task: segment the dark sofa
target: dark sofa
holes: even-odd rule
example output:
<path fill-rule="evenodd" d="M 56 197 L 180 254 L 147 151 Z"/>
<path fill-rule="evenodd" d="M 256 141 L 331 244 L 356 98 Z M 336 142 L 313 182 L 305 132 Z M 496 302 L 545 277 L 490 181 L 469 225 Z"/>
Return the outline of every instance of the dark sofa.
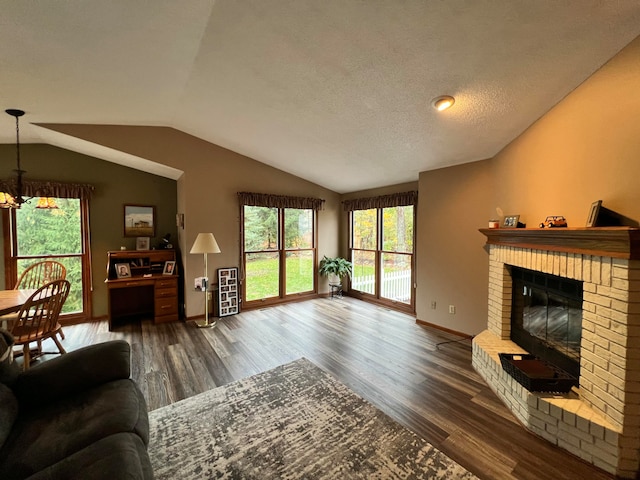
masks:
<path fill-rule="evenodd" d="M 149 428 L 146 404 L 140 390 L 130 378 L 130 345 L 124 341 L 113 341 L 86 347 L 47 361 L 24 372 L 6 354 L 14 341 L 8 332 L 0 330 L 0 479 L 18 479 L 153 479 L 153 474 L 147 451 Z"/>

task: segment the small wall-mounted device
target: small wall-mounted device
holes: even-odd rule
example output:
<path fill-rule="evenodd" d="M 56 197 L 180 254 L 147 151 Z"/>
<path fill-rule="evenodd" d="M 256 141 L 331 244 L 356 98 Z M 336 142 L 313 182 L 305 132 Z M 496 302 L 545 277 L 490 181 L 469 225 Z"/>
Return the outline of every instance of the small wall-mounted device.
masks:
<path fill-rule="evenodd" d="M 194 285 L 196 290 L 204 291 L 207 289 L 208 283 L 208 278 L 206 277 L 196 277 L 194 280 Z"/>

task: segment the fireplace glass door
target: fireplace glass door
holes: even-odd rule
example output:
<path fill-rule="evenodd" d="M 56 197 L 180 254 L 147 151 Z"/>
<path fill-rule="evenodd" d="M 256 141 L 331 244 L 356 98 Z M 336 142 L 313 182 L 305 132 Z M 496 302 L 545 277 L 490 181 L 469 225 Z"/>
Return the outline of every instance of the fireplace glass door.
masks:
<path fill-rule="evenodd" d="M 550 362 L 577 377 L 579 373 L 581 332 L 582 324 L 582 282 L 513 267 L 512 270 L 513 286 L 512 325 L 512 340 L 524 348 L 530 353 Z"/>

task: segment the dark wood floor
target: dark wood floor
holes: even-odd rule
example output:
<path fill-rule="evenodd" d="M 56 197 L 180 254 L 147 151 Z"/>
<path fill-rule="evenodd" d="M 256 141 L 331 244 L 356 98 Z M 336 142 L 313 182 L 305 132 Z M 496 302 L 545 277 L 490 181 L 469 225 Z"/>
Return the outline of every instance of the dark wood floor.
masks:
<path fill-rule="evenodd" d="M 153 325 L 151 320 L 119 327 L 110 333 L 105 322 L 65 327 L 65 347 L 69 350 L 110 339 L 123 338 L 130 342 L 133 352 L 133 376 L 143 391 L 151 410 L 304 356 L 331 374 L 399 422 L 417 433 L 482 479 L 609 479 L 613 478 L 526 431 L 503 405 L 471 367 L 470 340 L 437 346 L 438 342 L 460 339 L 452 335 L 417 325 L 413 317 L 349 298 L 335 299 L 324 298 L 246 312 L 234 317 L 222 318 L 215 329 L 197 329 L 191 322 Z"/>

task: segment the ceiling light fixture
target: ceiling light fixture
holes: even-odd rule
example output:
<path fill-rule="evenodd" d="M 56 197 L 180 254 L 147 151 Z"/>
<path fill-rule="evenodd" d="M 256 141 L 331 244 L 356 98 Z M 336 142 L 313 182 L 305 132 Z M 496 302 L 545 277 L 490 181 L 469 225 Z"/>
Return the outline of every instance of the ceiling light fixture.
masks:
<path fill-rule="evenodd" d="M 447 95 L 437 97 L 432 100 L 432 105 L 436 110 L 441 111 L 445 110 L 451 107 L 455 102 L 454 97 Z"/>
<path fill-rule="evenodd" d="M 15 181 L 11 182 L 13 185 L 5 192 L 0 192 L 0 208 L 19 208 L 24 203 L 31 199 L 23 197 L 23 175 L 27 172 L 21 169 L 19 129 L 19 118 L 26 113 L 18 109 L 8 109 L 4 111 L 15 118 L 16 126 L 16 155 L 17 167 L 14 171 L 16 175 Z M 36 208 L 45 209 L 53 209 L 58 208 L 53 198 L 44 197 L 40 199 Z"/>

